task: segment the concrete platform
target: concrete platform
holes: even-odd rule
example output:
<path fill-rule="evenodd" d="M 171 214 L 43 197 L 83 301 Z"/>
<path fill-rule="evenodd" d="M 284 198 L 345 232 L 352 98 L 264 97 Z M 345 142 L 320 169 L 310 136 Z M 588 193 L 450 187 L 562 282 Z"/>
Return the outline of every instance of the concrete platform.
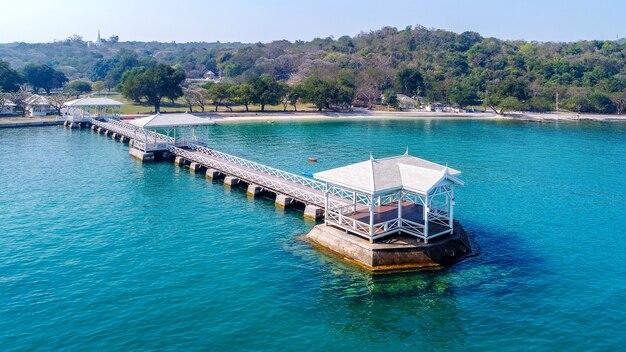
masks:
<path fill-rule="evenodd" d="M 422 268 L 445 267 L 458 262 L 465 258 L 476 254 L 473 249 L 469 237 L 459 223 L 455 220 L 454 227 L 454 234 L 433 239 L 427 244 L 413 236 L 398 234 L 386 237 L 382 240 L 371 243 L 367 240 L 337 228 L 324 224 L 315 226 L 305 238 L 320 249 L 331 252 L 342 259 L 374 272 L 417 270 Z"/>
<path fill-rule="evenodd" d="M 155 157 L 154 153 L 150 152 L 144 152 L 140 150 L 134 148 L 130 148 L 129 150 L 129 154 L 139 160 L 144 161 L 154 161 Z"/>
<path fill-rule="evenodd" d="M 285 208 L 294 202 L 294 200 L 292 197 L 282 194 L 276 194 L 275 203 L 276 206 L 280 208 Z"/>

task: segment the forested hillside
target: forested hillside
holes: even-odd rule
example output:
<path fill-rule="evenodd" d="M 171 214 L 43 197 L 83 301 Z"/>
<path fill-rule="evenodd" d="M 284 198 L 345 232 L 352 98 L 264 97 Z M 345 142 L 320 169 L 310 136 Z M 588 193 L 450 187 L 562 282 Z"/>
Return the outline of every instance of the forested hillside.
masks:
<path fill-rule="evenodd" d="M 293 85 L 311 78 L 322 80 L 338 80 L 352 91 L 355 102 L 370 105 L 379 102 L 382 93 L 418 95 L 426 101 L 461 106 L 486 105 L 499 112 L 516 109 L 540 111 L 554 110 L 558 93 L 562 108 L 583 112 L 588 111 L 607 113 L 623 113 L 626 90 L 626 44 L 613 41 L 583 41 L 568 43 L 544 43 L 501 40 L 483 37 L 475 32 L 456 33 L 417 26 L 400 30 L 389 27 L 351 37 L 316 39 L 309 41 L 277 41 L 269 43 L 244 44 L 196 43 L 180 44 L 170 43 L 110 42 L 98 47 L 87 47 L 80 38 L 71 38 L 65 41 L 46 44 L 0 44 L 0 59 L 9 62 L 13 68 L 18 69 L 28 63 L 44 63 L 66 74 L 69 79 L 105 80 L 107 75 L 130 51 L 134 65 L 162 63 L 184 70 L 187 78 L 199 78 L 208 70 L 221 74 L 230 84 L 240 84 L 265 74 Z M 124 72 L 117 72 L 118 80 Z"/>

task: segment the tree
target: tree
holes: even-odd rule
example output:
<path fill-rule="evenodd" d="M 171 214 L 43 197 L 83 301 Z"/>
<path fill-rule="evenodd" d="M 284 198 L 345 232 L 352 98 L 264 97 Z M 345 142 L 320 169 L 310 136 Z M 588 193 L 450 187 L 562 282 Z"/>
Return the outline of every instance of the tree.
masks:
<path fill-rule="evenodd" d="M 356 81 L 356 96 L 361 100 L 367 103 L 368 108 L 372 108 L 373 103 L 377 101 L 385 89 L 390 87 L 393 76 L 388 72 L 380 68 L 375 67 L 371 68 L 366 68 L 359 71 Z"/>
<path fill-rule="evenodd" d="M 112 43 L 114 44 L 119 42 L 119 36 L 117 35 L 111 35 L 108 40 L 108 42 Z"/>
<path fill-rule="evenodd" d="M 616 109 L 610 97 L 601 93 L 597 92 L 590 95 L 588 99 L 590 104 L 592 108 L 595 112 L 607 114 L 614 113 Z"/>
<path fill-rule="evenodd" d="M 156 113 L 160 112 L 161 102 L 163 98 L 176 99 L 183 95 L 181 84 L 185 78 L 185 73 L 181 70 L 175 70 L 169 66 L 164 64 L 160 64 L 155 67 L 145 68 L 141 67 L 132 69 L 125 74 L 121 83 L 122 93 L 124 97 L 137 101 L 145 99 L 147 103 L 153 105 Z"/>
<path fill-rule="evenodd" d="M 395 108 L 398 108 L 399 104 L 397 96 L 393 90 L 388 90 L 386 91 L 385 91 L 383 100 L 385 105 Z"/>
<path fill-rule="evenodd" d="M 578 113 L 583 112 L 587 112 L 591 111 L 591 105 L 587 97 L 580 95 L 576 95 L 571 97 L 565 101 L 565 105 L 568 109 L 576 111 Z"/>
<path fill-rule="evenodd" d="M 17 92 L 20 88 L 20 84 L 24 82 L 20 74 L 15 70 L 11 68 L 8 62 L 0 60 L 0 92 Z"/>
<path fill-rule="evenodd" d="M 252 93 L 251 98 L 251 102 L 261 105 L 261 112 L 265 111 L 265 105 L 277 105 L 281 102 L 282 94 L 282 89 L 279 83 L 269 75 L 264 74 L 249 81 Z"/>
<path fill-rule="evenodd" d="M 528 83 L 524 78 L 505 78 L 496 84 L 485 96 L 485 104 L 491 108 L 496 114 L 503 114 L 505 110 L 517 110 L 523 108 L 523 103 L 529 99 L 530 99 L 530 91 Z"/>
<path fill-rule="evenodd" d="M 207 90 L 208 97 L 212 100 L 215 107 L 215 111 L 217 112 L 219 106 L 223 105 L 231 111 L 233 109 L 226 103 L 231 96 L 232 91 L 230 89 L 231 85 L 225 82 L 219 82 L 209 86 Z"/>
<path fill-rule="evenodd" d="M 84 81 L 74 81 L 65 86 L 65 91 L 67 94 L 75 96 L 77 98 L 82 94 L 84 94 L 92 92 L 92 87 L 88 82 Z"/>
<path fill-rule="evenodd" d="M 622 114 L 625 112 L 626 106 L 626 88 L 623 92 L 613 93 L 610 97 L 613 102 L 614 106 L 615 106 L 616 114 Z"/>
<path fill-rule="evenodd" d="M 246 111 L 249 111 L 249 104 L 251 103 L 253 94 L 251 86 L 245 83 L 238 85 L 232 86 L 230 89 L 231 96 L 235 103 L 245 106 Z"/>
<path fill-rule="evenodd" d="M 296 86 L 292 86 L 290 91 L 288 95 L 289 104 L 290 104 L 294 107 L 294 111 L 297 111 L 297 105 L 298 101 L 304 97 L 305 93 L 303 86 L 299 85 L 294 85 Z"/>
<path fill-rule="evenodd" d="M 285 82 L 279 82 L 280 93 L 281 97 L 281 102 L 283 106 L 283 111 L 285 112 L 287 111 L 287 107 L 290 103 L 290 99 L 289 96 L 291 89 L 291 87 Z"/>
<path fill-rule="evenodd" d="M 54 69 L 47 65 L 42 65 L 28 64 L 22 70 L 25 81 L 32 86 L 34 94 L 37 94 L 40 89 L 44 89 L 48 95 L 52 89 L 62 87 L 64 83 L 68 81 L 67 77 L 62 72 L 54 70 Z"/>
<path fill-rule="evenodd" d="M 395 80 L 396 90 L 406 95 L 411 96 L 418 94 L 423 90 L 424 86 L 424 81 L 420 71 L 416 68 L 406 67 L 398 71 L 397 75 Z"/>
<path fill-rule="evenodd" d="M 204 113 L 204 105 L 205 101 L 204 97 L 205 97 L 207 93 L 205 89 L 191 88 L 183 88 L 183 99 L 188 106 L 190 112 L 193 112 L 193 105 L 198 105 L 201 109 Z"/>
<path fill-rule="evenodd" d="M 15 109 L 21 111 L 21 116 L 24 116 L 26 111 L 26 101 L 31 95 L 31 94 L 26 88 L 22 87 L 17 91 L 8 94 L 9 99 L 15 104 L 16 104 Z"/>
<path fill-rule="evenodd" d="M 101 92 L 103 90 L 104 86 L 104 82 L 102 81 L 95 81 L 97 82 L 93 82 L 92 87 L 92 91 L 94 91 L 97 93 Z"/>
<path fill-rule="evenodd" d="M 59 93 L 55 94 L 51 94 L 48 98 L 48 102 L 49 100 L 50 104 L 54 109 L 56 113 L 59 117 L 62 113 L 61 111 L 64 107 L 64 103 L 66 102 L 70 99 L 70 95 L 63 93 Z"/>
<path fill-rule="evenodd" d="M 476 104 L 478 97 L 476 93 L 476 89 L 472 87 L 468 84 L 462 83 L 456 83 L 451 85 L 450 90 L 448 95 L 450 102 L 457 105 L 462 108 L 467 106 Z"/>
<path fill-rule="evenodd" d="M 322 111 L 322 109 L 330 109 L 331 105 L 350 105 L 354 99 L 355 93 L 354 89 L 341 84 L 337 81 L 329 80 L 324 80 L 314 77 L 305 80 L 303 85 L 304 93 L 303 100 L 314 104 L 318 109 L 318 111 Z"/>

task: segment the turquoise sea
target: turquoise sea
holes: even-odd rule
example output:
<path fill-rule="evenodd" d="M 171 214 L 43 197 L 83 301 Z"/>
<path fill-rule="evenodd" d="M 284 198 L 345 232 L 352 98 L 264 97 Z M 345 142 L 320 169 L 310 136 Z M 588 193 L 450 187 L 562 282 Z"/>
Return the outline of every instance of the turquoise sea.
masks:
<path fill-rule="evenodd" d="M 317 251 L 299 238 L 314 226 L 294 210 L 278 211 L 271 200 L 249 200 L 243 190 L 233 192 L 167 162 L 141 163 L 128 156 L 128 146 L 85 130 L 69 130 L 59 127 L 0 129 L 0 350 L 132 351 L 139 350 L 424 351 L 621 350 L 626 344 L 626 123 L 563 123 L 535 124 L 507 121 L 423 121 L 351 121 L 226 125 L 211 127 L 209 143 L 218 149 L 297 173 L 321 170 L 367 159 L 371 150 L 377 158 L 402 153 L 407 145 L 411 154 L 461 169 L 466 186 L 457 190 L 457 216 L 478 245 L 480 255 L 444 270 L 374 276 Z M 313 155 L 319 163 L 306 162 Z"/>

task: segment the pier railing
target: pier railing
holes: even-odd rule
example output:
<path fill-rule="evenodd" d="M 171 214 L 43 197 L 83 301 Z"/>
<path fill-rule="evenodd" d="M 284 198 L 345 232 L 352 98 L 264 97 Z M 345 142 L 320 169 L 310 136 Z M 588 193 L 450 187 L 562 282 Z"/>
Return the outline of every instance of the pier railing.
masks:
<path fill-rule="evenodd" d="M 247 182 L 255 184 L 274 192 L 284 194 L 294 198 L 303 203 L 324 207 L 325 199 L 323 192 L 316 192 L 308 187 L 306 188 L 296 184 L 285 182 L 289 180 L 280 178 L 274 175 L 263 173 L 256 169 L 246 169 L 237 165 L 233 165 L 232 161 L 222 159 L 213 154 L 202 155 L 203 153 L 181 149 L 170 145 L 166 148 L 172 153 L 188 160 L 199 163 L 206 167 L 216 169 L 233 176 L 238 177 Z M 340 206 L 340 201 L 332 199 L 328 201 L 334 206 Z"/>
<path fill-rule="evenodd" d="M 190 149 L 225 160 L 230 162 L 236 164 L 274 176 L 320 191 L 325 191 L 326 187 L 324 183 L 316 180 L 304 177 L 278 169 L 245 159 L 221 152 L 214 149 L 194 144 L 190 144 Z"/>

